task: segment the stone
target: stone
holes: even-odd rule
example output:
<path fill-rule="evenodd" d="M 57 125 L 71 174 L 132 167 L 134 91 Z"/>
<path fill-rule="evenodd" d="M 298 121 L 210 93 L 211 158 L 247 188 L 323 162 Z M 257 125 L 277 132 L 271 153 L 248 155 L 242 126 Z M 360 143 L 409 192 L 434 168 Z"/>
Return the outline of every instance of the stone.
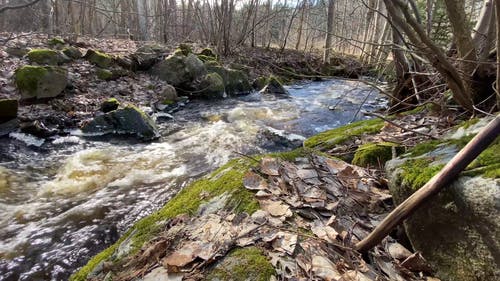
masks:
<path fill-rule="evenodd" d="M 252 81 L 252 86 L 255 90 L 259 91 L 263 89 L 266 86 L 268 82 L 268 78 L 262 76 L 257 78 Z"/>
<path fill-rule="evenodd" d="M 91 63 L 101 68 L 108 68 L 113 65 L 114 61 L 113 57 L 107 54 L 97 51 L 91 50 L 89 49 L 85 55 L 84 58 L 85 58 Z"/>
<path fill-rule="evenodd" d="M 15 81 L 17 86 L 21 93 L 21 99 L 38 98 L 36 99 L 52 98 L 61 94 L 68 84 L 67 71 L 62 68 L 54 66 L 36 66 L 26 65 L 16 70 L 15 75 Z"/>
<path fill-rule="evenodd" d="M 154 121 L 147 115 L 139 109 L 131 105 L 129 105 L 122 109 L 119 109 L 97 116 L 92 120 L 83 125 L 81 129 L 83 133 L 94 135 L 115 134 L 124 134 L 133 135 L 142 140 L 149 141 L 160 137 L 160 135 L 157 127 Z"/>
<path fill-rule="evenodd" d="M 174 103 L 178 98 L 178 96 L 175 87 L 174 87 L 171 85 L 167 85 L 163 91 L 158 95 L 158 102 L 165 103 Z"/>
<path fill-rule="evenodd" d="M 189 89 L 191 87 L 194 80 L 206 74 L 206 69 L 202 61 L 195 56 L 197 55 L 191 54 L 185 56 L 181 54 L 173 54 L 153 67 L 153 74 L 157 76 L 162 80 L 172 85 L 177 88 Z"/>
<path fill-rule="evenodd" d="M 37 120 L 29 122 L 21 123 L 20 127 L 22 133 L 33 135 L 33 136 L 41 138 L 47 138 L 53 136 L 57 134 L 57 130 L 47 128 L 44 123 L 38 120 Z"/>
<path fill-rule="evenodd" d="M 267 84 L 260 92 L 264 94 L 282 95 L 286 95 L 290 94 L 288 92 L 283 86 L 279 80 L 274 77 L 270 77 L 268 80 Z"/>
<path fill-rule="evenodd" d="M 222 78 L 219 74 L 215 73 L 207 73 L 202 79 L 199 85 L 199 92 L 197 93 L 206 97 L 212 97 L 223 98 L 225 93 L 224 90 L 224 82 Z"/>
<path fill-rule="evenodd" d="M 62 51 L 66 56 L 72 59 L 78 59 L 82 58 L 83 54 L 82 53 L 78 48 L 71 46 L 64 48 Z"/>
<path fill-rule="evenodd" d="M 11 120 L 17 118 L 18 106 L 18 101 L 14 99 L 0 99 L 0 123 L 3 123 Z"/>
<path fill-rule="evenodd" d="M 56 37 L 52 37 L 54 38 L 50 38 L 47 43 L 50 47 L 57 47 L 65 45 L 66 43 L 64 39 Z"/>
<path fill-rule="evenodd" d="M 107 113 L 115 110 L 118 109 L 119 105 L 120 105 L 119 101 L 115 98 L 110 98 L 102 103 L 100 108 L 102 112 Z"/>
<path fill-rule="evenodd" d="M 129 75 L 127 71 L 121 68 L 116 68 L 108 69 L 98 68 L 96 71 L 96 75 L 98 79 L 106 81 L 115 80 L 121 77 Z"/>
<path fill-rule="evenodd" d="M 48 49 L 35 49 L 28 52 L 27 55 L 31 63 L 35 63 L 41 65 L 59 65 L 69 61 L 70 59 L 65 55 L 59 51 L 52 50 Z"/>
<path fill-rule="evenodd" d="M 225 68 L 216 63 L 217 64 L 206 64 L 208 72 L 214 72 L 218 74 L 223 78 L 224 82 L 225 90 L 226 94 L 230 95 L 234 95 L 250 93 L 252 91 L 252 87 L 249 81 L 247 75 L 243 71 Z"/>
<path fill-rule="evenodd" d="M 26 55 L 30 50 L 31 49 L 20 47 L 7 47 L 5 51 L 10 55 L 16 57 L 22 57 Z"/>
<path fill-rule="evenodd" d="M 421 252 L 424 257 L 436 271 L 437 277 L 443 280 L 469 281 L 476 280 L 497 280 L 500 275 L 499 251 L 500 247 L 500 180 L 497 173 L 487 173 L 489 164 L 498 165 L 498 142 L 486 150 L 450 185 L 446 187 L 439 193 L 430 199 L 405 221 L 404 227 L 408 237 L 414 249 Z M 458 152 L 458 147 L 448 142 L 437 146 L 427 153 L 411 157 L 412 151 L 403 158 L 396 158 L 386 163 L 386 170 L 389 181 L 389 188 L 396 204 L 400 204 L 436 174 L 446 162 Z M 490 156 L 496 164 L 485 160 Z"/>

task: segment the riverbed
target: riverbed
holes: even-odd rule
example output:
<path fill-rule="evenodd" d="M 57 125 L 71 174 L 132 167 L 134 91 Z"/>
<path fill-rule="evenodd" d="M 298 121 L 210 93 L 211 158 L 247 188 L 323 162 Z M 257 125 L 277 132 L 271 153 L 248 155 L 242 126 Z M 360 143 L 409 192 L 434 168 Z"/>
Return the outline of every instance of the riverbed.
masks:
<path fill-rule="evenodd" d="M 89 138 L 75 132 L 68 136 L 45 141 L 20 134 L 11 134 L 9 138 L 0 139 L 0 272 L 0 280 L 66 280 L 71 273 L 86 263 L 88 259 L 114 242 L 136 221 L 158 209 L 187 184 L 215 169 L 234 157 L 293 149 L 309 136 L 364 118 L 361 111 L 372 111 L 385 106 L 385 100 L 369 86 L 355 81 L 330 80 L 317 82 L 305 82 L 287 87 L 290 97 L 264 96 L 258 93 L 215 101 L 194 101 L 172 114 L 173 120 L 157 116 L 162 138 L 150 143 L 141 143 L 125 137 L 111 137 Z"/>

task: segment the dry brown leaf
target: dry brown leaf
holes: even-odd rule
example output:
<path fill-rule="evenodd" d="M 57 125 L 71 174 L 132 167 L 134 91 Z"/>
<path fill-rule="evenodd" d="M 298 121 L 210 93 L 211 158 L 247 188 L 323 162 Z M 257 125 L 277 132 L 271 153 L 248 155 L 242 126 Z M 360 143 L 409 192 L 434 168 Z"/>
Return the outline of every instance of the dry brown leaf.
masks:
<path fill-rule="evenodd" d="M 243 183 L 244 187 L 250 190 L 263 190 L 267 189 L 267 183 L 262 177 L 255 173 L 251 171 L 248 171 L 243 180 Z"/>
<path fill-rule="evenodd" d="M 288 205 L 285 204 L 280 201 L 265 200 L 261 200 L 262 201 L 259 201 L 260 205 L 263 210 L 268 212 L 271 216 L 278 217 L 284 216 L 285 217 L 290 217 L 293 215 Z"/>
<path fill-rule="evenodd" d="M 261 160 L 261 164 L 260 166 L 261 172 L 270 176 L 278 176 L 280 175 L 279 170 L 280 166 L 278 160 L 275 158 L 270 158 L 266 157 Z"/>
<path fill-rule="evenodd" d="M 312 257 L 312 271 L 315 275 L 316 276 L 322 279 L 328 281 L 339 280 L 343 277 L 342 276 L 337 270 L 333 263 L 328 259 L 322 256 L 320 256 L 316 255 Z"/>
<path fill-rule="evenodd" d="M 398 260 L 402 260 L 406 259 L 413 254 L 409 251 L 409 250 L 399 243 L 395 242 L 396 243 L 391 243 L 387 246 L 387 250 L 391 257 Z"/>
<path fill-rule="evenodd" d="M 421 254 L 420 252 L 416 252 L 410 256 L 401 263 L 401 265 L 411 271 L 416 272 L 420 272 L 431 273 L 433 270 Z"/>

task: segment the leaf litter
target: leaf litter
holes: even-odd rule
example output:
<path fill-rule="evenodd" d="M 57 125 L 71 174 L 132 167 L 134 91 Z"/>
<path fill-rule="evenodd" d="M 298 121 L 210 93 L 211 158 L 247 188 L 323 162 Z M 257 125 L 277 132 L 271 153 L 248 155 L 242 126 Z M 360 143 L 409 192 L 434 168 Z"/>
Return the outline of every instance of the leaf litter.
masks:
<path fill-rule="evenodd" d="M 413 253 L 391 237 L 385 238 L 382 243 L 363 256 L 353 249 L 353 245 L 368 235 L 390 210 L 386 203 L 390 195 L 372 175 L 370 170 L 351 165 L 343 161 L 313 154 L 308 157 L 287 161 L 267 157 L 262 159 L 259 166 L 248 171 L 243 181 L 244 187 L 254 192 L 261 208 L 252 214 L 236 214 L 224 206 L 230 197 L 226 194 L 215 198 L 206 204 L 198 214 L 190 217 L 184 215 L 171 221 L 160 236 L 146 244 L 138 254 L 112 266 L 110 270 L 116 273 L 114 280 L 151 280 L 152 274 L 170 280 L 197 280 L 209 273 L 211 268 L 233 249 L 240 247 L 255 246 L 261 249 L 275 269 L 276 275 L 272 279 L 283 280 L 426 280 L 431 272 L 430 267 L 419 253 Z"/>

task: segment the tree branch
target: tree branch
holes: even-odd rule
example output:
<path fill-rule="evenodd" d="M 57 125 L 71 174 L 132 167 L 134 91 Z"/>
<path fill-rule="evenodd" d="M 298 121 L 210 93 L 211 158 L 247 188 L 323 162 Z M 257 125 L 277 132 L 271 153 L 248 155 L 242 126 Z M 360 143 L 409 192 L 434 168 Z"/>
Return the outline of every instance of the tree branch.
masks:
<path fill-rule="evenodd" d="M 0 13 L 2 13 L 8 10 L 20 9 L 28 7 L 33 5 L 41 1 L 39 0 L 33 0 L 33 1 L 23 4 L 21 4 L 13 6 L 8 6 L 0 7 Z"/>

